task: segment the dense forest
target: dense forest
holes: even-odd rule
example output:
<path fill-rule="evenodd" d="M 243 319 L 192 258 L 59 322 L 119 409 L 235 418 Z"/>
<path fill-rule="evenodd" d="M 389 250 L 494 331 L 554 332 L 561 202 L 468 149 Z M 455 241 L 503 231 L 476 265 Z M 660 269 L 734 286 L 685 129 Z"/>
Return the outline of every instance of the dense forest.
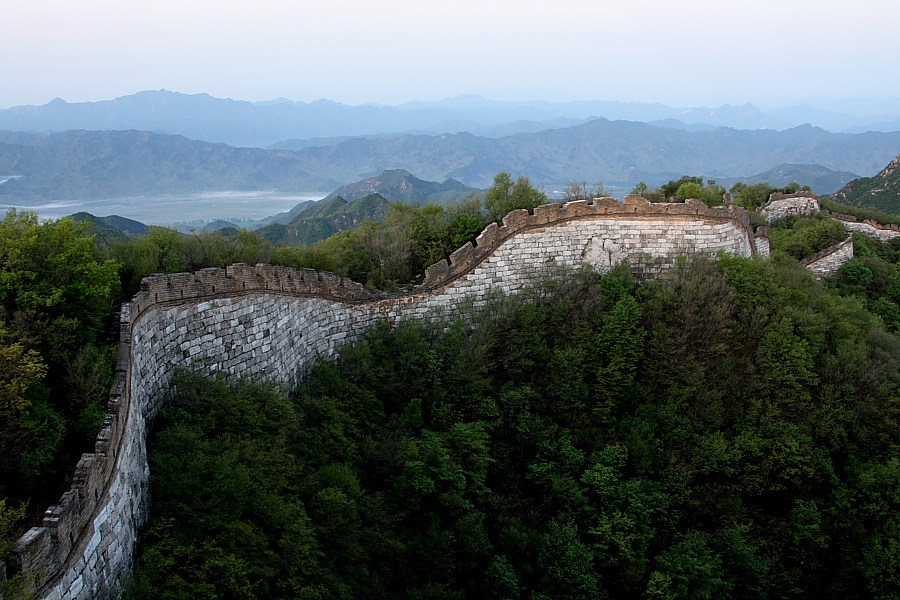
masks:
<path fill-rule="evenodd" d="M 588 271 L 570 272 L 455 321 L 376 327 L 335 362 L 319 362 L 299 389 L 286 391 L 243 382 L 208 381 L 184 372 L 177 383 L 178 399 L 158 418 L 151 442 L 153 518 L 142 540 L 131 598 L 532 598 L 895 597 L 900 591 L 900 465 L 897 458 L 900 367 L 900 246 L 854 236 L 856 258 L 830 279 L 817 283 L 796 260 L 845 239 L 839 222 L 820 216 L 789 219 L 772 227 L 773 259 L 685 259 L 666 281 L 635 282 L 624 265 L 601 277 Z M 330 270 L 378 288 L 399 289 L 511 208 L 531 208 L 547 199 L 526 181 L 500 174 L 486 196 L 443 207 L 394 203 L 382 224 L 369 222 L 309 247 L 275 247 L 249 230 L 184 235 L 153 227 L 145 237 L 104 237 L 69 219 L 40 223 L 29 213 L 8 212 L 0 228 L 0 554 L 67 486 L 65 475 L 91 443 L 102 421 L 112 368 L 111 326 L 115 308 L 149 274 L 257 261 Z M 647 193 L 678 199 L 698 195 L 713 205 L 722 202 L 724 190 L 709 181 L 684 178 Z M 754 210 L 773 189 L 760 184 L 732 188 L 733 201 Z M 572 199 L 586 187 L 572 184 Z"/>

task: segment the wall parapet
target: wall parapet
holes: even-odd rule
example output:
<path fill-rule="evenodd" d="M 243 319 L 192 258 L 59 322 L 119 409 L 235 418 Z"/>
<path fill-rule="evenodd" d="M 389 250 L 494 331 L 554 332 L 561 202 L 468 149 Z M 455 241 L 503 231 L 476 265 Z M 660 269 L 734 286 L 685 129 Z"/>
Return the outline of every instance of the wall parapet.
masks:
<path fill-rule="evenodd" d="M 717 221 L 729 221 L 747 231 L 749 239 L 753 238 L 748 214 L 743 208 L 732 205 L 717 207 L 710 207 L 700 200 L 689 199 L 682 203 L 653 203 L 638 195 L 627 195 L 621 203 L 610 197 L 574 201 L 563 204 L 552 203 L 536 206 L 532 215 L 525 209 L 514 210 L 504 217 L 502 227 L 494 223 L 489 224 L 475 240 L 475 244 L 467 243 L 450 255 L 449 259 L 444 259 L 426 268 L 425 281 L 416 289 L 424 291 L 439 288 L 454 281 L 485 260 L 505 241 L 523 232 L 559 225 L 573 220 L 604 219 L 655 218 L 675 220 L 689 218 Z"/>
<path fill-rule="evenodd" d="M 52 505 L 45 511 L 41 526 L 32 528 L 18 540 L 12 551 L 16 557 L 23 573 L 40 575 L 41 579 L 40 593 L 52 597 L 52 588 L 60 586 L 60 581 L 78 593 L 84 586 L 83 580 L 77 577 L 65 577 L 78 561 L 84 559 L 85 549 L 97 533 L 92 526 L 92 521 L 108 504 L 108 497 L 120 466 L 120 455 L 129 426 L 130 398 L 128 382 L 130 377 L 131 319 L 129 304 L 124 304 L 119 315 L 119 341 L 114 380 L 108 397 L 104 422 L 96 438 L 94 452 L 82 455 L 75 469 L 71 489 L 63 494 L 56 505 Z M 107 573 L 109 579 L 98 583 L 97 590 L 101 587 L 110 589 L 130 571 L 130 557 L 117 574 L 114 568 Z M 115 567 L 116 560 L 109 563 Z M 100 552 L 108 550 L 106 545 Z"/>
<path fill-rule="evenodd" d="M 886 241 L 900 237 L 900 226 L 894 224 L 884 225 L 873 220 L 867 219 L 860 221 L 854 216 L 822 210 L 823 213 L 843 223 L 846 229 L 864 235 Z"/>
<path fill-rule="evenodd" d="M 853 259 L 854 255 L 853 246 L 853 238 L 850 236 L 841 242 L 804 259 L 800 262 L 818 279 L 836 274 L 845 263 Z"/>
<path fill-rule="evenodd" d="M 206 268 L 193 273 L 166 274 L 155 274 L 143 279 L 140 290 L 131 303 L 132 309 L 138 317 L 151 306 L 185 302 L 189 300 L 263 292 L 299 296 L 315 296 L 349 303 L 370 301 L 379 297 L 359 283 L 332 273 L 307 269 L 298 269 L 262 264 L 254 266 L 238 262 L 225 268 Z"/>

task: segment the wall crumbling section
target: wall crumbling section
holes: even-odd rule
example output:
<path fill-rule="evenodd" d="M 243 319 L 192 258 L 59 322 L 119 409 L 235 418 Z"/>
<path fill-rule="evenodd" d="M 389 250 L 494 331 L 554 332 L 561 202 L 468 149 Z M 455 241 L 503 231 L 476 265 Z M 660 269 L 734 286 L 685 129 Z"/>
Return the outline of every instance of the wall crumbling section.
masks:
<path fill-rule="evenodd" d="M 120 313 L 121 332 L 116 377 L 108 405 L 108 413 L 94 451 L 80 458 L 71 490 L 46 511 L 42 526 L 31 529 L 13 549 L 24 573 L 43 575 L 39 596 L 56 600 L 99 598 L 118 594 L 131 572 L 134 541 L 147 516 L 149 504 L 146 435 L 154 416 L 166 401 L 175 369 L 184 368 L 233 378 L 238 376 L 292 386 L 316 357 L 334 355 L 342 344 L 355 340 L 376 321 L 421 318 L 438 312 L 451 315 L 469 298 L 478 306 L 494 289 L 512 293 L 534 282 L 535 277 L 565 267 L 576 268 L 586 262 L 602 272 L 625 260 L 640 278 L 662 277 L 678 256 L 696 253 L 714 255 L 721 250 L 749 258 L 758 250 L 745 210 L 735 207 L 709 208 L 697 200 L 679 204 L 652 204 L 638 197 L 627 197 L 621 205 L 612 198 L 539 206 L 531 216 L 525 210 L 509 213 L 501 226 L 492 223 L 475 240 L 427 270 L 424 283 L 408 295 L 375 295 L 354 282 L 326 273 L 261 265 L 241 265 L 145 279 L 140 292 Z"/>
<path fill-rule="evenodd" d="M 771 223 L 796 215 L 811 216 L 820 212 L 820 206 L 817 194 L 806 191 L 802 191 L 790 194 L 776 193 L 771 194 L 767 202 L 759 208 L 759 212 Z"/>

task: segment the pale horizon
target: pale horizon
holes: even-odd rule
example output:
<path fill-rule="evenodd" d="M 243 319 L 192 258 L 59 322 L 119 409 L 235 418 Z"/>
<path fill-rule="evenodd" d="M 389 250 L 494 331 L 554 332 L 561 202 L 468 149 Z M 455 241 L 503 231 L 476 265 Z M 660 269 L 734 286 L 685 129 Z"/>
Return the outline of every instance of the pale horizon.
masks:
<path fill-rule="evenodd" d="M 900 38 L 893 32 L 900 15 L 900 5 L 886 0 L 864 0 L 854 3 L 795 0 L 786 2 L 741 0 L 726 4 L 697 0 L 675 3 L 640 0 L 624 5 L 589 5 L 567 0 L 549 5 L 533 0 L 487 3 L 464 0 L 447 5 L 396 0 L 373 3 L 348 0 L 321 5 L 290 5 L 272 0 L 249 3 L 232 0 L 165 0 L 139 5 L 96 0 L 75 4 L 54 0 L 37 0 L 7 6 L 0 30 L 0 55 L 5 56 L 0 108 L 45 104 L 58 97 L 70 103 L 98 101 L 159 89 L 255 102 L 282 98 L 304 102 L 326 99 L 349 105 L 376 104 L 394 106 L 410 101 L 433 101 L 471 94 L 498 101 L 608 101 L 656 103 L 674 107 L 716 107 L 726 104 L 783 107 L 805 104 L 817 107 L 895 104 L 900 98 L 900 82 L 893 75 L 893 60 L 900 52 Z"/>

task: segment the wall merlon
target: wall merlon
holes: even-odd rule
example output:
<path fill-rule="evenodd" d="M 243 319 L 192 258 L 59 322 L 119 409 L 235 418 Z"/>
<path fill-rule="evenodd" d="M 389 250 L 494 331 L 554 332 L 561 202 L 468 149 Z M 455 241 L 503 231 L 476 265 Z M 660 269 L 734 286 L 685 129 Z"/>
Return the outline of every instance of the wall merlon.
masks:
<path fill-rule="evenodd" d="M 530 221 L 531 217 L 527 209 L 518 209 L 510 212 L 501 220 L 503 224 L 509 231 L 512 234 L 530 225 Z"/>
<path fill-rule="evenodd" d="M 72 483 L 73 488 L 78 489 L 83 489 L 90 479 L 91 472 L 93 469 L 96 456 L 93 454 L 83 454 L 80 459 L 73 474 Z"/>
<path fill-rule="evenodd" d="M 437 282 L 443 279 L 449 271 L 449 264 L 447 259 L 442 259 L 426 268 L 425 277 L 422 286 L 425 287 L 431 287 L 437 284 Z"/>
<path fill-rule="evenodd" d="M 104 424 L 95 441 L 95 453 L 100 454 L 105 454 L 109 452 L 111 448 L 111 442 L 113 442 L 113 431 L 118 422 L 115 414 L 110 414 L 111 411 L 118 411 L 118 404 L 113 404 L 110 401 L 107 405 L 107 410 L 109 411 L 105 417 Z"/>
<path fill-rule="evenodd" d="M 490 222 L 476 238 L 476 243 L 478 247 L 484 247 L 482 246 L 493 247 L 496 243 L 499 236 L 499 228 L 496 222 Z"/>
<path fill-rule="evenodd" d="M 535 224 L 544 224 L 551 223 L 557 220 L 560 209 L 559 203 L 549 203 L 535 207 L 532 222 Z"/>
<path fill-rule="evenodd" d="M 476 254 L 475 247 L 469 242 L 468 242 L 452 253 L 449 258 L 451 269 L 455 271 L 466 269 L 470 266 L 472 260 Z"/>
<path fill-rule="evenodd" d="M 594 207 L 588 204 L 587 200 L 576 200 L 564 204 L 558 212 L 558 218 L 562 220 L 576 218 L 589 215 L 594 214 Z"/>

